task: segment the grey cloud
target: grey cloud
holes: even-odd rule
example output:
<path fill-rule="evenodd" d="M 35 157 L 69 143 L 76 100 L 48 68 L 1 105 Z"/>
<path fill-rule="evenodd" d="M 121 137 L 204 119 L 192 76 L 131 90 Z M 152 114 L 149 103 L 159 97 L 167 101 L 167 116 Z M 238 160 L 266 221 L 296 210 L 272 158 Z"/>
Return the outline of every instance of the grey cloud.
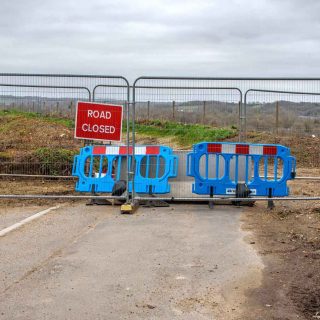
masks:
<path fill-rule="evenodd" d="M 254 0 L 202 0 L 196 1 L 184 0 L 141 0 L 131 1 L 127 0 L 115 1 L 98 0 L 86 1 L 82 0 L 30 1 L 5 0 L 2 4 L 0 24 L 0 72 L 46 72 L 120 74 L 133 78 L 142 74 L 228 76 L 296 75 L 317 76 L 320 70 L 320 45 L 319 41 L 320 27 L 318 16 L 320 2 L 315 0 Z"/>

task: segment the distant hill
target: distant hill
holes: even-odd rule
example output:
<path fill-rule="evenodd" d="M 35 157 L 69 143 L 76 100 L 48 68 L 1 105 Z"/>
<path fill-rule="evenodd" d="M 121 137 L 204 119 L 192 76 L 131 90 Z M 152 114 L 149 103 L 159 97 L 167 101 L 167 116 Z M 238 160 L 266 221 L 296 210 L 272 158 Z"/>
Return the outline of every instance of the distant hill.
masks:
<path fill-rule="evenodd" d="M 320 118 L 320 103 L 302 102 L 294 102 L 282 101 L 278 101 L 278 104 L 281 111 L 287 111 L 303 117 L 311 117 Z M 257 103 L 252 103 L 248 104 L 248 110 L 252 109 L 250 108 L 260 109 L 260 112 L 265 113 L 273 113 L 275 112 L 276 102 L 272 103 L 265 103 L 261 104 Z"/>
<path fill-rule="evenodd" d="M 55 97 L 28 96 L 0 95 L 0 106 L 3 110 L 7 106 L 13 107 L 17 106 L 21 110 L 24 105 L 44 105 L 47 107 L 56 106 L 59 102 L 59 108 L 70 108 L 70 105 L 74 103 L 78 100 L 86 100 L 81 98 L 63 97 L 59 98 Z M 209 110 L 214 110 L 216 107 L 219 112 L 224 111 L 228 113 L 233 112 L 238 110 L 238 102 L 231 102 L 215 100 L 206 100 L 205 102 L 200 100 L 189 100 L 191 101 L 179 102 L 175 102 L 175 107 L 177 111 L 184 111 L 188 110 L 190 112 L 200 110 L 205 106 Z M 281 112 L 288 112 L 299 117 L 312 118 L 320 118 L 320 103 L 306 102 L 291 102 L 282 100 L 278 102 Z M 269 103 L 251 102 L 247 104 L 248 111 L 253 110 L 260 113 L 271 114 L 275 112 L 276 102 Z M 165 109 L 172 109 L 173 102 L 152 101 L 150 104 L 150 108 Z M 123 100 L 116 99 L 106 97 L 100 102 L 107 102 L 117 104 L 124 104 Z M 147 107 L 149 101 L 142 101 L 140 102 L 136 102 L 136 107 Z"/>

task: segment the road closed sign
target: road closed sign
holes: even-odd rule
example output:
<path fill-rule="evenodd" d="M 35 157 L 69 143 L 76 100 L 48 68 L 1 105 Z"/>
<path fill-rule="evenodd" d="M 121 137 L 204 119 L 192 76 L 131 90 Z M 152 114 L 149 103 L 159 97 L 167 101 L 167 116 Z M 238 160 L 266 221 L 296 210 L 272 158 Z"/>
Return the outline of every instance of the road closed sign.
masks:
<path fill-rule="evenodd" d="M 118 105 L 89 102 L 80 102 L 80 100 L 77 104 L 76 114 L 75 129 L 75 138 L 92 140 L 115 141 L 121 141 L 122 126 L 123 114 L 123 105 Z"/>

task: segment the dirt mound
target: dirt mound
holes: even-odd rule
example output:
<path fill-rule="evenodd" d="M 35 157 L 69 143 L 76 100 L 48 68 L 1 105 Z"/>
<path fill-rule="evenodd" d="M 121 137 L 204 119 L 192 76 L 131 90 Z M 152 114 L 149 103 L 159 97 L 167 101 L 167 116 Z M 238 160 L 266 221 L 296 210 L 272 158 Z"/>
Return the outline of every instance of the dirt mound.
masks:
<path fill-rule="evenodd" d="M 40 118 L 26 117 L 22 115 L 9 115 L 0 117 L 0 152 L 15 153 L 28 152 L 35 149 L 45 147 L 74 148 L 78 147 L 81 143 L 73 138 L 74 133 L 72 128 L 68 128 L 65 124 L 55 122 L 50 118 L 46 119 L 45 117 Z"/>
<path fill-rule="evenodd" d="M 74 154 L 78 151 L 81 146 L 81 141 L 74 139 L 72 126 L 67 126 L 71 120 L 41 116 L 36 114 L 9 112 L 2 111 L 0 118 L 0 169 L 1 173 L 45 174 L 62 175 L 68 175 L 71 171 L 72 161 Z"/>
<path fill-rule="evenodd" d="M 291 150 L 291 154 L 297 158 L 297 162 L 299 166 L 304 167 L 319 167 L 320 159 L 320 137 L 315 137 L 304 135 L 299 135 L 295 134 L 284 136 L 278 136 L 274 134 L 265 132 L 249 132 L 247 135 L 247 142 L 256 143 L 260 143 L 281 144 L 290 148 Z M 229 140 L 232 141 L 237 141 L 236 137 Z"/>
<path fill-rule="evenodd" d="M 244 228 L 253 233 L 247 241 L 255 246 L 257 251 L 262 257 L 265 267 L 263 274 L 263 281 L 261 287 L 247 293 L 250 312 L 245 319 L 320 319 L 320 235 L 320 202 L 295 201 L 289 202 L 277 202 L 274 211 L 266 210 L 266 203 L 258 203 L 254 208 L 249 208 L 243 216 Z M 319 195 L 319 183 L 314 181 L 303 185 L 305 195 Z M 293 194 L 301 194 L 301 185 L 291 184 Z"/>

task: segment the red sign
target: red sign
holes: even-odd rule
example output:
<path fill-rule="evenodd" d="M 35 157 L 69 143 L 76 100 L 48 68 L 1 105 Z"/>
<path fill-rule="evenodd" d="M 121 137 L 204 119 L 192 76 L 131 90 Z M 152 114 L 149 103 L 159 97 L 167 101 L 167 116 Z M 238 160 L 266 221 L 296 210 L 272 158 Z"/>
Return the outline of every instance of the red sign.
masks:
<path fill-rule="evenodd" d="M 121 141 L 122 126 L 123 112 L 123 106 L 119 105 L 106 104 L 90 102 L 78 102 L 76 111 L 75 132 L 75 138 L 92 140 L 115 141 Z"/>

